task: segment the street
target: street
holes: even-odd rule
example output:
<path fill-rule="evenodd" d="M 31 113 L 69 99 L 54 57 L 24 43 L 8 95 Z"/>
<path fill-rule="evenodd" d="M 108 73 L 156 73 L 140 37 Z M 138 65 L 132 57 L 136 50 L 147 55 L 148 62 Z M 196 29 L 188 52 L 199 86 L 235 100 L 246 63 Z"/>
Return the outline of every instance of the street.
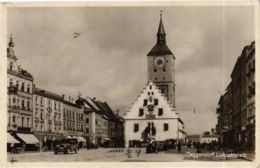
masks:
<path fill-rule="evenodd" d="M 80 149 L 78 153 L 76 154 L 73 153 L 64 155 L 62 152 L 56 155 L 52 152 L 25 152 L 25 153 L 10 155 L 12 154 L 8 153 L 8 161 L 19 162 L 101 162 L 150 162 L 171 162 L 194 161 L 244 161 L 246 160 L 234 158 L 227 160 L 223 158 L 214 158 L 204 159 L 187 157 L 187 152 L 194 153 L 196 151 L 192 148 L 182 147 L 182 151 L 178 153 L 177 149 L 172 149 L 165 151 L 157 153 L 149 154 L 145 153 L 145 148 L 141 148 L 141 152 L 139 156 L 138 156 L 137 152 L 140 148 L 131 148 L 130 156 L 128 150 L 129 149 L 117 148 L 102 148 L 91 150 L 84 149 Z"/>

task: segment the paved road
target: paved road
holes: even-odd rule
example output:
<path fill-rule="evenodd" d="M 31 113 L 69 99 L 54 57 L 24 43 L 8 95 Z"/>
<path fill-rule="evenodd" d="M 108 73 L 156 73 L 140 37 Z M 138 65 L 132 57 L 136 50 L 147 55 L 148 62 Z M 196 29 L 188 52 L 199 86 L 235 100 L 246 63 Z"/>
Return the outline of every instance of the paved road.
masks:
<path fill-rule="evenodd" d="M 141 161 L 142 162 L 150 161 L 155 162 L 175 162 L 190 161 L 188 160 L 194 161 L 194 159 L 187 159 L 185 156 L 186 152 L 194 152 L 194 149 L 187 148 L 183 147 L 181 152 L 177 152 L 176 149 L 169 150 L 165 152 L 161 152 L 157 154 L 146 154 L 143 147 L 139 156 L 137 156 L 136 149 L 131 149 L 131 153 L 130 158 L 127 153 L 127 149 L 120 149 L 120 152 L 118 151 L 119 149 L 106 149 L 102 148 L 91 150 L 82 149 L 76 154 L 69 154 L 65 155 L 61 153 L 55 156 L 53 152 L 46 152 L 28 153 L 16 154 L 14 155 L 8 154 L 8 160 L 11 161 L 12 159 L 18 162 L 129 162 L 133 161 L 137 162 Z"/>

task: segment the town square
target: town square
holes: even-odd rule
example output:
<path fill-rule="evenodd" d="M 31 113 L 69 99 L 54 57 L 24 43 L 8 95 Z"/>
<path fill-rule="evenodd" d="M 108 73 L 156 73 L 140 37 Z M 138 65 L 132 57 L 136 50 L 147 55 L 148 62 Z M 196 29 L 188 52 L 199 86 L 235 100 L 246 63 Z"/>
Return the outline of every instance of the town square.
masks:
<path fill-rule="evenodd" d="M 232 162 L 250 162 L 255 160 L 255 89 L 255 66 L 254 5 L 246 6 L 211 6 L 137 7 L 70 7 L 48 7 L 8 8 L 7 37 L 7 129 L 7 161 L 13 164 L 21 162 L 178 162 L 201 161 Z M 238 11 L 244 10 L 243 14 Z"/>

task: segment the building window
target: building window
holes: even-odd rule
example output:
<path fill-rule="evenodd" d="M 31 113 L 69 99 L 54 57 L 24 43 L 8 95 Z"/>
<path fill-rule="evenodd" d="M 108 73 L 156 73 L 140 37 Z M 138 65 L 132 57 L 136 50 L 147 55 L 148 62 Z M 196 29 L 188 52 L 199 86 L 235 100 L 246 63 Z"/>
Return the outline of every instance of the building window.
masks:
<path fill-rule="evenodd" d="M 163 72 L 167 71 L 165 70 L 167 69 L 163 68 Z"/>
<path fill-rule="evenodd" d="M 86 118 L 86 122 L 88 125 L 89 121 L 89 118 Z"/>
<path fill-rule="evenodd" d="M 17 81 L 16 83 L 16 87 L 19 91 L 19 81 Z"/>
<path fill-rule="evenodd" d="M 22 128 L 24 124 L 24 117 L 22 117 Z"/>
<path fill-rule="evenodd" d="M 24 100 L 22 100 L 22 109 L 25 109 Z"/>
<path fill-rule="evenodd" d="M 86 133 L 89 133 L 89 128 L 86 128 Z"/>
<path fill-rule="evenodd" d="M 154 69 L 154 72 L 157 72 L 157 69 Z"/>
<path fill-rule="evenodd" d="M 156 76 L 155 79 L 156 80 L 157 80 Z"/>
<path fill-rule="evenodd" d="M 138 124 L 134 124 L 134 132 L 138 132 L 139 130 L 139 125 Z"/>
<path fill-rule="evenodd" d="M 29 121 L 29 116 L 27 119 L 27 126 L 29 127 L 30 126 Z"/>
<path fill-rule="evenodd" d="M 165 80 L 165 77 L 163 77 L 163 80 Z"/>
<path fill-rule="evenodd" d="M 28 83 L 27 88 L 27 93 L 30 93 L 30 85 Z"/>
<path fill-rule="evenodd" d="M 164 123 L 164 131 L 168 131 L 169 128 L 168 123 Z"/>
<path fill-rule="evenodd" d="M 158 105 L 158 99 L 154 99 L 154 105 Z"/>
<path fill-rule="evenodd" d="M 28 101 L 27 104 L 27 109 L 30 110 L 30 101 Z"/>
<path fill-rule="evenodd" d="M 150 85 L 150 91 L 152 89 L 152 85 Z"/>
<path fill-rule="evenodd" d="M 10 80 L 10 86 L 14 85 L 13 84 L 13 80 L 11 78 Z"/>
<path fill-rule="evenodd" d="M 139 116 L 143 116 L 144 115 L 144 111 L 141 107 L 139 110 Z"/>
<path fill-rule="evenodd" d="M 13 63 L 11 61 L 10 65 L 10 69 L 12 72 L 13 68 Z"/>
<path fill-rule="evenodd" d="M 13 115 L 13 123 L 15 123 L 16 119 L 15 115 L 14 117 Z"/>
<path fill-rule="evenodd" d="M 21 91 L 25 91 L 24 83 L 22 83 L 21 87 Z"/>
<path fill-rule="evenodd" d="M 160 108 L 158 110 L 158 116 L 162 116 L 163 114 L 163 110 L 164 109 Z"/>
<path fill-rule="evenodd" d="M 144 106 L 148 105 L 147 104 L 147 99 L 144 99 L 143 107 Z"/>

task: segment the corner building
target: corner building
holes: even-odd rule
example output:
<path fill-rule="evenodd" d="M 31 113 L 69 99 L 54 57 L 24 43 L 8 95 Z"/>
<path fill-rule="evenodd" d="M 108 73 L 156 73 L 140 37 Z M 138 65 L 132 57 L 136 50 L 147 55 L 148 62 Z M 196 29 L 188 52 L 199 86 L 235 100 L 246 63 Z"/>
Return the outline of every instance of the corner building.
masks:
<path fill-rule="evenodd" d="M 11 133 L 32 133 L 32 121 L 33 111 L 32 107 L 33 97 L 32 91 L 33 81 L 33 77 L 30 73 L 23 69 L 18 65 L 17 58 L 14 51 L 15 45 L 11 36 L 9 43 L 8 42 L 7 55 L 8 66 L 7 69 L 7 76 L 8 84 L 7 82 L 8 89 L 7 87 L 8 95 L 8 125 L 7 130 Z"/>

